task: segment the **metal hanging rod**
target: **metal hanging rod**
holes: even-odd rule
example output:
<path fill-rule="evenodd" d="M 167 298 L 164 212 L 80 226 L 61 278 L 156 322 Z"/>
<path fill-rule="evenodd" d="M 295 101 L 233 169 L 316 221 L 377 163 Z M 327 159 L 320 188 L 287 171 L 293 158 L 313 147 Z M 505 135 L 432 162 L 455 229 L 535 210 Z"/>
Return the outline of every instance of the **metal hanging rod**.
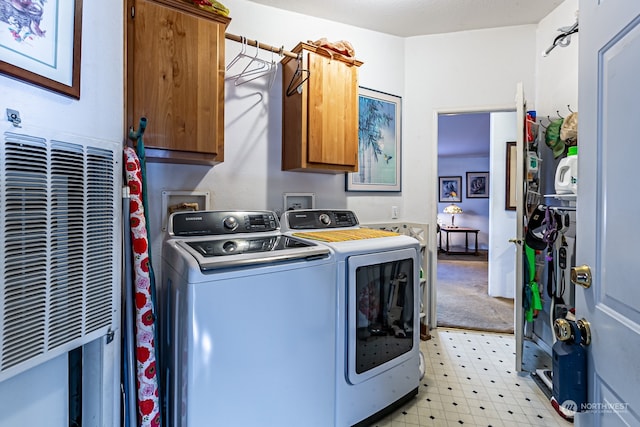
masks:
<path fill-rule="evenodd" d="M 577 211 L 577 209 L 576 207 L 568 206 L 550 206 L 550 210 L 551 209 L 555 211 Z"/>
<path fill-rule="evenodd" d="M 278 48 L 264 43 L 253 40 L 240 36 L 229 33 L 225 33 L 225 38 L 234 41 L 247 44 L 265 50 L 284 56 L 287 56 L 293 58 L 298 58 L 299 55 L 290 51 L 284 50 L 284 46 Z"/>

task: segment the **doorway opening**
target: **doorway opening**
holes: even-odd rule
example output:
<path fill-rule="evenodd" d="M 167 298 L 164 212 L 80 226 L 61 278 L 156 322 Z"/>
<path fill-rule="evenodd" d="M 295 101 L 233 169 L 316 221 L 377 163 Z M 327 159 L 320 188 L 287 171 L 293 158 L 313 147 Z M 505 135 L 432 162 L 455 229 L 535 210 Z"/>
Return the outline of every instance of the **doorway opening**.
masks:
<path fill-rule="evenodd" d="M 515 212 L 505 210 L 505 185 L 506 173 L 505 158 L 507 142 L 515 140 L 517 128 L 515 111 L 462 111 L 438 113 L 438 193 L 436 202 L 438 223 L 438 247 L 436 289 L 437 295 L 436 301 L 437 325 L 441 326 L 509 333 L 513 333 L 514 329 L 515 252 L 508 242 L 516 233 L 516 217 Z"/>

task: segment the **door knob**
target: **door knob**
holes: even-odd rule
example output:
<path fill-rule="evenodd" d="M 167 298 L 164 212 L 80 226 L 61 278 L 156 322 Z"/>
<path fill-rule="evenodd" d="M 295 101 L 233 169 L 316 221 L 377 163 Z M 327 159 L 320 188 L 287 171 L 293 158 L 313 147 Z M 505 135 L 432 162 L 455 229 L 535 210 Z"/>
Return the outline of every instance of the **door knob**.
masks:
<path fill-rule="evenodd" d="M 559 318 L 555 320 L 553 325 L 555 334 L 559 341 L 569 341 L 573 337 L 573 333 L 571 323 L 567 320 L 563 318 Z"/>
<path fill-rule="evenodd" d="M 583 265 L 579 266 L 573 267 L 572 266 L 570 274 L 570 279 L 572 283 L 581 286 L 586 289 L 590 288 L 592 281 L 592 276 L 590 267 L 587 265 Z"/>
<path fill-rule="evenodd" d="M 558 340 L 563 342 L 582 344 L 586 346 L 591 344 L 591 335 L 590 324 L 586 319 L 582 318 L 574 322 L 574 321 L 563 318 L 557 318 L 554 322 L 553 326 L 554 332 Z"/>
<path fill-rule="evenodd" d="M 581 319 L 576 321 L 576 325 L 579 331 L 580 331 L 581 339 L 582 344 L 587 345 L 591 344 L 591 335 L 590 324 L 586 319 L 582 318 Z"/>
<path fill-rule="evenodd" d="M 512 243 L 518 244 L 522 244 L 522 239 L 512 238 L 514 239 L 509 239 L 509 242 Z"/>

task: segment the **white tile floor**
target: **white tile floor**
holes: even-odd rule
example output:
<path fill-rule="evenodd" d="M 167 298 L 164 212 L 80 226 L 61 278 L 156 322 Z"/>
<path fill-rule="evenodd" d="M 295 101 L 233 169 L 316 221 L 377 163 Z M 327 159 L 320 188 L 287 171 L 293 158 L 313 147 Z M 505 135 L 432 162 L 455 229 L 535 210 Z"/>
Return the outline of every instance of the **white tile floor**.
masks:
<path fill-rule="evenodd" d="M 555 426 L 566 427 L 572 425 L 555 413 L 548 400 L 537 384 L 527 375 L 515 372 L 514 335 L 439 328 L 432 331 L 432 339 L 420 342 L 426 361 L 426 374 L 422 380 L 418 395 L 409 403 L 373 425 L 380 427 L 409 427 L 422 426 L 449 427 L 472 426 L 483 427 L 538 426 L 551 427 Z"/>

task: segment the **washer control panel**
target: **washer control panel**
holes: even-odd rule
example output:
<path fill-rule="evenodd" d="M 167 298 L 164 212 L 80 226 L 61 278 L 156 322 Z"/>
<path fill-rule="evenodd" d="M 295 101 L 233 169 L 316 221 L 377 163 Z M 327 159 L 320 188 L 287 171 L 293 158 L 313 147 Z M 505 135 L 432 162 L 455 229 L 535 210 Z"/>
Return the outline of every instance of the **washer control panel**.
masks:
<path fill-rule="evenodd" d="M 244 233 L 267 232 L 275 231 L 279 229 L 279 222 L 274 212 L 270 211 L 192 211 L 190 212 L 177 212 L 171 215 L 169 219 L 169 234 L 172 236 L 198 236 L 231 234 Z"/>

